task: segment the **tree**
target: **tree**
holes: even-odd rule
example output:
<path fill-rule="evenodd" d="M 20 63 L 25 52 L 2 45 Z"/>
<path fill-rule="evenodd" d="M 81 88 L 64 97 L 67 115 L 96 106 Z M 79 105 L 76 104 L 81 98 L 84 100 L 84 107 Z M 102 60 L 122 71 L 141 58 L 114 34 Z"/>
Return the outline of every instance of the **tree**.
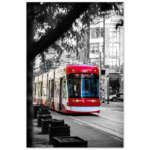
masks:
<path fill-rule="evenodd" d="M 77 37 L 84 36 L 85 32 L 88 33 L 89 24 L 92 23 L 94 18 L 97 17 L 109 17 L 109 16 L 111 13 L 111 11 L 116 11 L 116 13 L 119 13 L 117 4 L 121 4 L 119 3 L 110 3 L 106 2 L 108 3 L 89 3 L 90 7 L 76 19 L 72 25 L 73 26 L 70 26 L 69 30 L 63 33 L 62 34 L 59 40 L 61 39 L 63 43 L 62 46 L 62 47 L 68 51 L 76 51 L 78 55 L 78 50 L 77 52 L 78 47 L 76 47 L 70 43 L 69 44 L 68 39 L 76 39 Z M 38 41 L 43 37 L 47 35 L 50 30 L 54 30 L 62 20 L 65 16 L 67 16 L 69 12 L 73 9 L 74 5 L 74 3 L 34 3 L 34 10 L 35 14 L 34 25 L 34 38 L 37 42 Z M 55 49 L 58 51 L 58 54 L 60 49 L 61 53 L 61 55 L 63 50 L 57 46 L 57 43 L 54 44 Z M 45 60 L 43 56 L 42 57 L 42 61 L 45 62 Z"/>
<path fill-rule="evenodd" d="M 79 23 L 77 22 L 82 22 L 82 26 L 80 30 L 80 34 L 84 33 L 84 29 L 86 28 L 86 24 L 88 21 L 92 21 L 92 17 L 96 15 L 106 15 L 110 13 L 110 10 L 118 10 L 116 3 L 62 3 L 64 4 L 58 3 L 27 3 L 27 147 L 32 147 L 32 100 L 33 102 L 32 92 L 33 64 L 33 60 L 37 54 L 41 53 L 42 52 L 49 46 L 55 43 L 56 40 L 61 37 L 62 38 L 68 37 L 71 38 L 75 37 L 78 33 L 78 31 L 74 31 L 73 27 L 72 26 L 73 22 L 76 27 L 78 27 Z M 34 40 L 34 35 L 38 30 L 40 28 L 42 29 L 43 26 L 46 31 L 43 35 L 41 34 L 38 36 L 41 37 L 37 40 Z M 60 12 L 61 9 L 63 13 L 57 13 L 55 12 Z M 98 11 L 94 13 L 96 7 Z M 89 12 L 92 15 L 88 15 Z M 49 25 L 51 27 L 46 27 Z M 76 19 L 79 18 L 78 20 Z"/>
<path fill-rule="evenodd" d="M 33 62 L 32 62 L 34 58 L 37 54 L 42 52 L 44 50 L 50 45 L 54 43 L 60 36 L 62 34 L 69 29 L 69 28 L 73 22 L 89 5 L 87 3 L 86 5 L 80 4 L 75 4 L 70 12 L 63 20 L 55 29 L 48 32 L 47 35 L 38 41 L 35 42 L 33 38 L 34 32 L 34 18 L 35 20 L 34 7 L 35 5 L 32 3 L 27 3 L 27 120 L 27 147 L 32 147 L 32 99 L 33 101 L 32 94 L 32 80 L 33 72 L 32 68 Z M 52 35 L 54 36 L 51 36 Z"/>

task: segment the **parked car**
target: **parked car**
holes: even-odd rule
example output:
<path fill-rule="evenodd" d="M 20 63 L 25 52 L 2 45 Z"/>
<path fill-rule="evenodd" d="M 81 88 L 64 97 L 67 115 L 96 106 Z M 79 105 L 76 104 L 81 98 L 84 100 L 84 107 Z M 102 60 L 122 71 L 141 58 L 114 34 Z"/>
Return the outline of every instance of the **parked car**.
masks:
<path fill-rule="evenodd" d="M 118 99 L 117 95 L 109 95 L 109 100 L 112 101 L 117 101 Z M 102 97 L 103 101 L 104 99 L 107 100 L 107 96 L 106 98 L 103 94 Z"/>
<path fill-rule="evenodd" d="M 109 95 L 109 100 L 112 101 L 122 100 L 122 102 L 124 98 L 123 97 L 123 92 L 119 92 L 119 93 L 111 95 Z"/>
<path fill-rule="evenodd" d="M 124 100 L 124 96 L 123 92 L 121 92 L 117 94 L 118 100 L 122 100 L 123 101 Z"/>
<path fill-rule="evenodd" d="M 117 95 L 115 94 L 113 95 L 109 95 L 109 100 L 112 101 L 117 101 L 118 99 Z"/>

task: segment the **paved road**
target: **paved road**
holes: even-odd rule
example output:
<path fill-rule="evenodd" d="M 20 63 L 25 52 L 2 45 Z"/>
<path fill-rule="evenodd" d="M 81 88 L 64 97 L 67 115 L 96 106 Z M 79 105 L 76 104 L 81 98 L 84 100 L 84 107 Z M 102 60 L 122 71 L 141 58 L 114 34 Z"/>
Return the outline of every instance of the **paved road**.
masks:
<path fill-rule="evenodd" d="M 104 118 L 99 115 L 95 114 L 84 115 L 82 114 L 73 114 L 73 115 L 58 113 L 54 111 L 51 111 L 52 115 L 52 118 L 57 119 L 64 119 L 66 124 L 70 125 L 71 131 L 71 136 L 77 136 L 84 139 L 88 141 L 88 147 L 123 147 L 123 123 L 117 122 L 118 121 L 113 121 Z M 36 118 L 34 121 L 34 140 L 33 138 L 34 147 L 51 147 L 53 146 L 49 144 L 49 139 L 48 135 L 42 135 L 41 133 L 41 129 L 38 127 L 36 127 Z M 103 111 L 103 116 L 105 116 L 107 115 L 104 115 L 104 111 L 101 110 L 102 113 Z M 105 109 L 107 108 L 102 108 Z"/>
<path fill-rule="evenodd" d="M 100 110 L 101 110 L 99 114 L 98 113 L 99 117 L 104 118 L 108 120 L 110 120 L 115 122 L 122 123 L 123 125 L 124 121 L 124 103 L 122 102 L 112 102 L 110 101 L 108 105 L 107 102 L 101 104 Z"/>

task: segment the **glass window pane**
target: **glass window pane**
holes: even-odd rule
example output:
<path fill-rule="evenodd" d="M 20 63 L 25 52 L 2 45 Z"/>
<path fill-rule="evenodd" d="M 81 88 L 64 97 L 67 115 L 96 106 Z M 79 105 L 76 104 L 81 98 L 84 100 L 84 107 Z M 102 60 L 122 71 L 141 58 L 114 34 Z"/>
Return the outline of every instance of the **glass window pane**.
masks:
<path fill-rule="evenodd" d="M 113 47 L 113 52 L 116 52 L 116 47 Z"/>
<path fill-rule="evenodd" d="M 116 56 L 116 47 L 113 47 L 113 56 Z"/>
<path fill-rule="evenodd" d="M 116 44 L 117 52 L 117 56 L 119 56 L 119 44 Z"/>
<path fill-rule="evenodd" d="M 112 42 L 112 32 L 110 32 L 110 34 L 109 41 Z"/>
<path fill-rule="evenodd" d="M 119 59 L 117 59 L 117 67 L 119 67 Z"/>
<path fill-rule="evenodd" d="M 101 53 L 103 51 L 103 47 L 100 47 L 99 50 Z"/>
<path fill-rule="evenodd" d="M 93 48 L 93 46 L 95 45 L 91 44 L 90 43 L 92 50 Z"/>
<path fill-rule="evenodd" d="M 95 38 L 95 29 L 91 29 L 91 38 Z"/>
<path fill-rule="evenodd" d="M 112 32 L 110 32 L 110 39 L 112 36 Z"/>
<path fill-rule="evenodd" d="M 100 28 L 96 28 L 96 38 L 99 38 L 100 36 Z"/>
<path fill-rule="evenodd" d="M 113 66 L 116 66 L 116 59 L 113 59 Z"/>
<path fill-rule="evenodd" d="M 111 50 L 110 52 L 110 56 L 112 56 L 113 55 Z"/>
<path fill-rule="evenodd" d="M 119 44 L 117 42 L 116 46 L 118 50 L 119 48 Z"/>
<path fill-rule="evenodd" d="M 109 59 L 109 66 L 112 66 L 112 59 Z"/>
<path fill-rule="evenodd" d="M 99 96 L 99 76 L 95 74 L 89 74 L 91 73 L 86 74 L 82 73 L 80 74 L 71 74 L 67 76 L 68 80 L 67 79 L 68 83 L 68 92 L 69 98 L 98 98 Z"/>
<path fill-rule="evenodd" d="M 119 52 L 117 52 L 117 57 L 119 57 Z"/>

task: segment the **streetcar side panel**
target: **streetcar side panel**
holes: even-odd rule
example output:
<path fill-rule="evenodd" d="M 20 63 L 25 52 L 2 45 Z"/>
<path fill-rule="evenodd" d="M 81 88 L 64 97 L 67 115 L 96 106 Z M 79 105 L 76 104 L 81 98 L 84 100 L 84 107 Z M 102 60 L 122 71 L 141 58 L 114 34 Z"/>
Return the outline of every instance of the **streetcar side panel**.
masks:
<path fill-rule="evenodd" d="M 34 103 L 38 104 L 38 77 L 39 79 L 38 75 L 36 78 L 35 76 L 34 85 Z"/>
<path fill-rule="evenodd" d="M 55 86 L 53 87 L 55 87 L 54 92 L 54 108 L 56 111 L 63 112 L 63 105 L 65 101 L 66 103 L 67 97 L 65 100 L 64 97 L 64 87 L 63 89 L 64 85 L 64 81 L 66 84 L 65 80 L 66 76 L 66 70 L 65 68 L 67 67 L 61 67 L 63 68 L 56 69 L 55 72 L 55 83 L 54 81 Z M 67 93 L 66 94 L 67 96 Z"/>
<path fill-rule="evenodd" d="M 48 89 L 49 93 L 48 94 L 48 101 L 49 107 L 50 109 L 54 109 L 54 85 L 55 71 L 53 70 L 49 72 L 48 73 L 48 85 L 49 83 Z"/>
<path fill-rule="evenodd" d="M 43 77 L 42 88 L 42 104 L 46 106 L 47 106 L 47 97 L 48 99 L 47 94 L 47 81 L 48 83 L 47 78 L 48 77 L 46 72 L 44 75 L 43 73 Z"/>
<path fill-rule="evenodd" d="M 38 101 L 38 104 L 42 104 L 42 94 L 43 80 L 43 75 L 41 75 L 39 76 L 38 89 L 38 99 L 37 97 Z"/>

